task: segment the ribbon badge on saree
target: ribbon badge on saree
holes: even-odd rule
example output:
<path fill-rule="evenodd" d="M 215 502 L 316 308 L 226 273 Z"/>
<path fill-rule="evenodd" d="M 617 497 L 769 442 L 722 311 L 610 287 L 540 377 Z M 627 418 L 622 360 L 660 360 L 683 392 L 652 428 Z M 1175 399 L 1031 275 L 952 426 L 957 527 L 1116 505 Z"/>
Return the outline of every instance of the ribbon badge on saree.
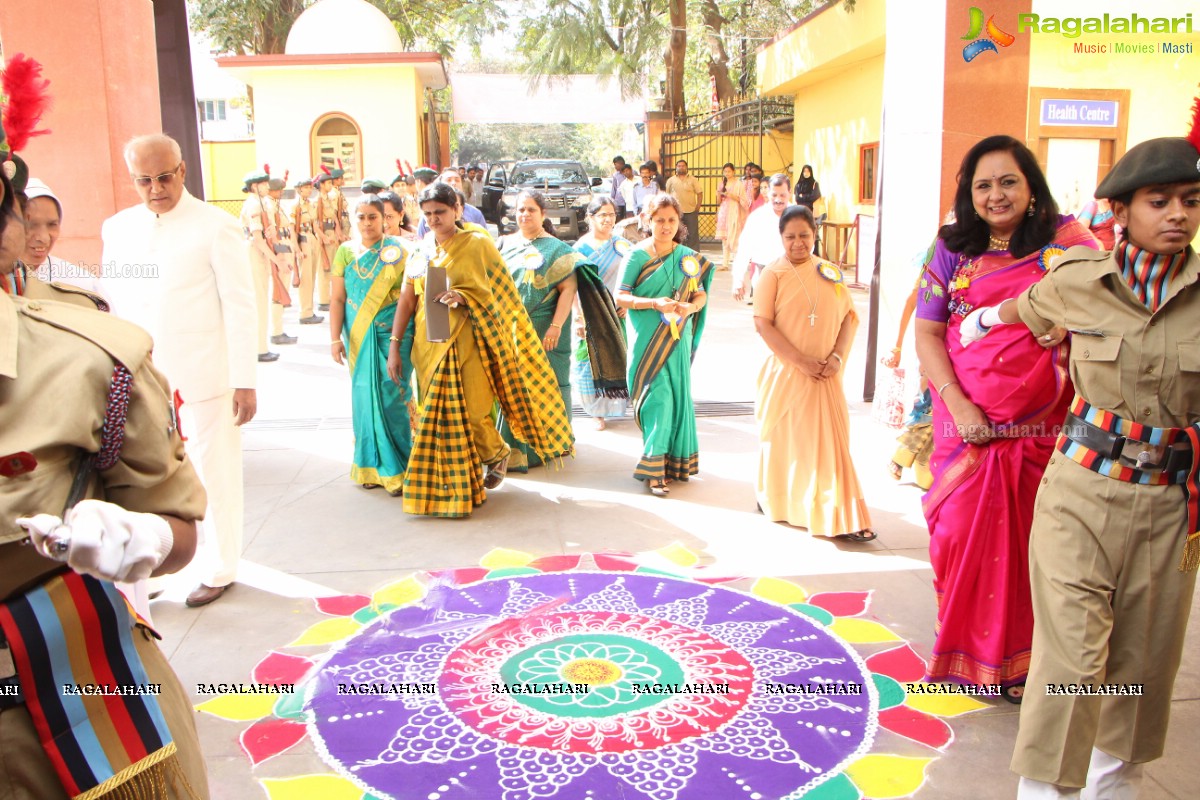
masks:
<path fill-rule="evenodd" d="M 688 279 L 686 290 L 689 294 L 697 291 L 699 287 L 698 281 L 701 270 L 700 261 L 693 255 L 685 256 L 681 261 L 681 268 L 684 274 Z M 678 340 L 678 334 L 674 337 Z"/>
<path fill-rule="evenodd" d="M 535 277 L 537 270 L 544 264 L 544 260 L 539 251 L 531 248 L 522 258 L 522 265 L 525 271 L 523 283 L 532 283 Z"/>
<path fill-rule="evenodd" d="M 616 252 L 622 257 L 626 255 L 631 251 L 632 247 L 631 243 L 627 240 L 623 238 L 615 238 L 613 245 Z"/>
<path fill-rule="evenodd" d="M 403 252 L 399 246 L 395 245 L 388 245 L 381 250 L 380 255 L 380 259 L 385 265 L 390 266 L 394 265 L 401 259 Z"/>
<path fill-rule="evenodd" d="M 677 342 L 680 338 L 680 332 L 679 323 L 682 318 L 680 314 L 673 312 L 663 312 L 660 315 L 664 323 L 668 324 L 672 338 Z"/>
<path fill-rule="evenodd" d="M 1066 249 L 1060 245 L 1052 243 L 1042 248 L 1038 257 L 1038 264 L 1043 271 L 1048 271 L 1056 260 L 1066 252 Z"/>

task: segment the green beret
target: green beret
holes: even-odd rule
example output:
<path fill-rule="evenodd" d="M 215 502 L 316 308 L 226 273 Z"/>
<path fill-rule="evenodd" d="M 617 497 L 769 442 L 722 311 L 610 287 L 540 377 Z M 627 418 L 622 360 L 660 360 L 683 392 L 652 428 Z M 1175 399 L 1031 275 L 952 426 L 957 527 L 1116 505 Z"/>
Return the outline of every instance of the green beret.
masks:
<path fill-rule="evenodd" d="M 416 179 L 427 184 L 435 182 L 439 174 L 431 168 L 423 167 L 415 170 L 413 174 Z"/>
<path fill-rule="evenodd" d="M 398 183 L 406 184 L 406 176 L 398 172 L 391 180 L 389 186 L 393 186 Z"/>
<path fill-rule="evenodd" d="M 305 186 L 313 185 L 314 182 L 313 179 L 307 178 L 302 178 L 298 180 L 293 184 L 293 188 L 301 188 Z"/>
<path fill-rule="evenodd" d="M 345 171 L 341 168 L 334 168 L 330 170 L 329 178 L 336 179 L 344 177 Z"/>
<path fill-rule="evenodd" d="M 259 170 L 248 172 L 243 180 L 244 186 L 242 191 L 247 194 L 253 185 L 271 180 L 269 176 L 266 172 Z"/>
<path fill-rule="evenodd" d="M 286 182 L 281 178 L 270 178 L 269 183 L 269 189 L 273 191 L 280 191 L 286 188 Z"/>
<path fill-rule="evenodd" d="M 1145 141 L 1127 151 L 1097 187 L 1094 197 L 1109 199 L 1127 194 L 1145 186 L 1189 182 L 1200 182 L 1200 152 L 1188 139 L 1181 137 L 1165 137 Z"/>
<path fill-rule="evenodd" d="M 366 178 L 361 185 L 361 192 L 371 194 L 377 194 L 389 188 L 388 184 L 383 183 L 383 181 L 375 178 Z"/>

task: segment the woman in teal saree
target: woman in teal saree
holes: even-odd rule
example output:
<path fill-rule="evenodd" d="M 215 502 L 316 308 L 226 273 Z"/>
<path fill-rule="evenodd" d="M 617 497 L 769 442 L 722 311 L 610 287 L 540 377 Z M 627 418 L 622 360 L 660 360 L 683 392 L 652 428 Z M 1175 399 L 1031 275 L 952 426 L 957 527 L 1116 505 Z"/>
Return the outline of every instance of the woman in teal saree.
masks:
<path fill-rule="evenodd" d="M 600 376 L 600 385 L 616 394 L 627 395 L 624 383 L 624 347 L 615 306 L 594 267 L 586 258 L 553 235 L 553 227 L 545 217 L 547 202 L 540 192 L 528 190 L 519 193 L 515 212 L 519 231 L 500 240 L 499 249 L 555 375 L 569 419 L 571 410 L 570 372 L 572 356 L 572 308 L 578 292 L 583 313 L 597 329 L 590 337 L 589 351 L 594 353 L 599 346 L 605 352 L 596 354 L 607 362 L 609 374 Z M 500 430 L 512 449 L 508 470 L 522 472 L 542 463 L 536 454 L 515 437 L 505 423 Z"/>
<path fill-rule="evenodd" d="M 347 242 L 339 247 L 332 266 L 333 293 L 330 308 L 332 357 L 339 365 L 348 360 L 351 376 L 352 421 L 355 439 L 351 478 L 367 489 L 382 487 L 394 496 L 399 496 L 411 449 L 411 432 L 407 405 L 410 381 L 392 382 L 387 372 L 387 358 L 397 301 L 403 288 L 408 251 L 402 240 L 384 235 L 384 204 L 376 197 L 365 194 L 354 209 L 362 243 Z M 411 375 L 411 325 L 401 344 L 405 375 Z"/>
<path fill-rule="evenodd" d="M 653 236 L 635 247 L 626 260 L 616 298 L 617 305 L 630 310 L 627 316 L 632 339 L 628 376 L 629 389 L 636 419 L 643 435 L 643 453 L 633 477 L 646 482 L 652 494 L 665 497 L 669 480 L 685 481 L 698 472 L 698 443 L 691 389 L 691 363 L 705 325 L 707 296 L 714 272 L 711 262 L 682 244 L 679 203 L 670 195 L 661 193 L 646 201 Z"/>

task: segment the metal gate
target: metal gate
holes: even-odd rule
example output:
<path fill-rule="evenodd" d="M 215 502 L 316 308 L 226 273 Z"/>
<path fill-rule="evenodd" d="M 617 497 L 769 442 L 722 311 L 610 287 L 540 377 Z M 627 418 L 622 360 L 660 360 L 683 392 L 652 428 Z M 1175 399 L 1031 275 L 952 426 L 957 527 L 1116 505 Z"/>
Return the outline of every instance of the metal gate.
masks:
<path fill-rule="evenodd" d="M 763 167 L 768 161 L 774 165 L 767 175 L 774 171 L 791 172 L 792 154 L 790 142 L 794 111 L 794 99 L 785 97 L 756 97 L 742 99 L 716 110 L 677 118 L 674 129 L 663 134 L 660 156 L 661 172 L 666 176 L 673 174 L 675 163 L 681 159 L 688 162 L 689 172 L 700 182 L 703 194 L 699 218 L 700 238 L 706 242 L 716 242 L 717 188 L 722 178 L 722 165 L 733 162 L 740 177 L 744 164 L 751 161 Z"/>

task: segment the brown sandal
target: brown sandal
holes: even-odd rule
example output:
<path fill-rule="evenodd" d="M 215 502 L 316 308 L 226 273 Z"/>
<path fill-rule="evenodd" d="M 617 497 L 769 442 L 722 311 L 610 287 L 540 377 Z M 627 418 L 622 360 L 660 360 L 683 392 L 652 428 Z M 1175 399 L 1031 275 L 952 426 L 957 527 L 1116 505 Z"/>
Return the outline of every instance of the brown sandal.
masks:
<path fill-rule="evenodd" d="M 857 543 L 864 543 L 873 541 L 878 537 L 870 528 L 858 531 L 839 535 L 835 537 Z"/>
<path fill-rule="evenodd" d="M 669 494 L 669 490 L 664 480 L 662 478 L 647 484 L 651 494 L 657 497 L 664 497 Z"/>

